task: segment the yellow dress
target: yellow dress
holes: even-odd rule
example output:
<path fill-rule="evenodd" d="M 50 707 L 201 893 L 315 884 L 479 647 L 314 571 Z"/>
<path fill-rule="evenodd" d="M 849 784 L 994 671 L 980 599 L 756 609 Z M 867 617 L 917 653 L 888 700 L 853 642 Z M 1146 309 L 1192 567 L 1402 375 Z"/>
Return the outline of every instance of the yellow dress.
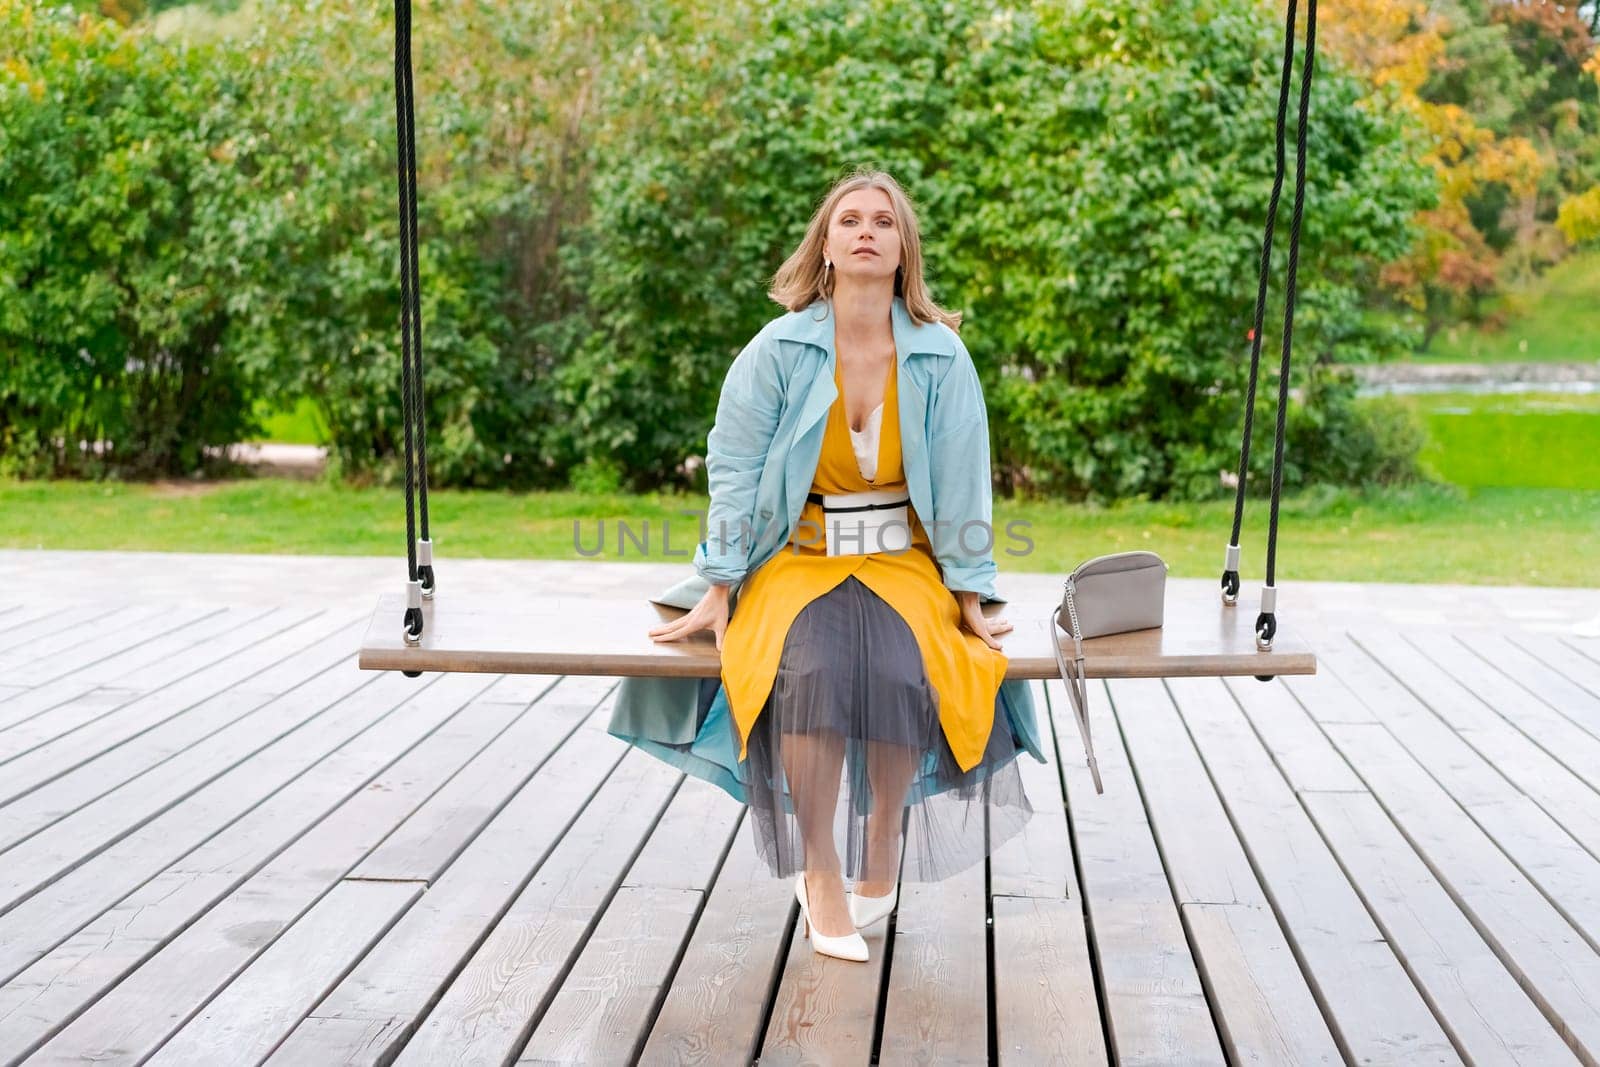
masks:
<path fill-rule="evenodd" d="M 936 701 L 940 726 L 961 771 L 969 771 L 981 761 L 994 723 L 997 695 L 1008 666 L 1008 658 L 962 625 L 956 595 L 944 586 L 927 534 L 913 508 L 911 513 L 912 545 L 907 551 L 828 556 L 824 542 L 822 505 L 808 501 L 787 544 L 745 579 L 724 636 L 721 676 L 739 738 L 739 760 L 747 759 L 750 733 L 773 687 L 789 626 L 807 605 L 853 575 L 890 605 L 912 630 Z M 883 409 L 876 477 L 868 481 L 858 465 L 847 419 L 842 382 L 836 360 L 835 381 L 839 393 L 828 414 L 822 448 L 810 492 L 827 494 L 906 488 L 898 420 L 896 365 L 891 361 Z"/>

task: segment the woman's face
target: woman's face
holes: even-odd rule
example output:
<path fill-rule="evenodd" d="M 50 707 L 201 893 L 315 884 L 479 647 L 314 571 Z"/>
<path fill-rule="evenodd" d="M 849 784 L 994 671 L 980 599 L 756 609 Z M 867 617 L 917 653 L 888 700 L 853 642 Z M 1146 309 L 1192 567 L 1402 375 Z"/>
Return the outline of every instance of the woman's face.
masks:
<path fill-rule="evenodd" d="M 836 273 L 864 281 L 880 277 L 893 278 L 901 259 L 901 236 L 889 196 L 881 189 L 867 187 L 854 190 L 844 196 L 836 206 L 829 224 L 824 253 L 831 262 Z"/>

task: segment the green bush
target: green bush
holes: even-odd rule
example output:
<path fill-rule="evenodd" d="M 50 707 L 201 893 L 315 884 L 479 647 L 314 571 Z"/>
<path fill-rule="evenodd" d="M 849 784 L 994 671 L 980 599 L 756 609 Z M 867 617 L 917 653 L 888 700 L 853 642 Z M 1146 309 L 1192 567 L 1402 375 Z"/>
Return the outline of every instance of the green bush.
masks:
<path fill-rule="evenodd" d="M 876 163 L 898 176 L 921 206 L 930 283 L 941 302 L 969 313 L 964 333 L 985 381 L 1002 484 L 1060 496 L 1199 496 L 1222 492 L 1218 470 L 1236 466 L 1261 229 L 1268 197 L 1281 32 L 1269 9 L 1247 0 L 1030 4 L 1024 12 L 997 3 L 812 0 L 753 7 L 754 25 L 665 25 L 603 109 L 619 125 L 599 146 L 592 237 L 584 246 L 585 338 L 570 367 L 580 450 L 610 452 L 640 485 L 666 478 L 682 457 L 701 451 L 718 383 L 732 354 L 776 308 L 762 297 L 768 276 L 798 239 L 818 196 L 848 163 Z M 1399 121 L 1368 105 L 1365 86 L 1323 60 L 1316 78 L 1296 325 L 1295 386 L 1314 362 L 1372 359 L 1383 338 L 1363 331 L 1358 314 L 1381 262 L 1405 249 L 1411 214 L 1432 195 L 1431 174 L 1412 156 Z M 1290 485 L 1357 466 L 1337 442 L 1301 433 Z M 1348 425 L 1358 416 L 1315 408 L 1348 403 L 1342 393 L 1310 393 L 1310 426 Z M 1277 360 L 1274 342 L 1266 344 L 1258 425 L 1270 423 Z M 1288 234 L 1292 160 L 1274 256 L 1281 276 Z M 1252 478 L 1270 468 L 1271 447 L 1255 448 Z"/>
<path fill-rule="evenodd" d="M 6 6 L 0 50 L 19 57 L 0 73 L 0 201 L 0 352 L 0 458 L 17 473 L 144 474 L 197 470 L 205 446 L 238 440 L 260 430 L 250 414 L 258 401 L 282 409 L 310 399 L 328 428 L 334 466 L 350 481 L 397 481 L 402 463 L 396 174 L 390 7 L 382 4 L 268 0 L 250 9 L 249 33 L 196 47 L 86 14 L 80 20 L 25 4 Z M 563 145 L 539 132 L 566 129 L 568 118 L 526 82 L 551 35 L 582 42 L 586 24 L 606 18 L 604 4 L 558 18 L 525 6 L 483 4 L 419 9 L 417 36 L 420 260 L 430 475 L 442 485 L 558 484 L 574 462 L 553 372 L 559 313 L 550 215 L 572 214 L 569 168 L 552 165 Z M 83 460 L 51 441 L 115 439 L 115 453 Z"/>
<path fill-rule="evenodd" d="M 264 209 L 248 223 L 262 235 L 251 265 L 249 299 L 241 301 L 236 348 L 278 405 L 310 398 L 329 430 L 331 454 L 351 481 L 396 482 L 403 471 L 403 429 L 400 399 L 399 242 L 390 10 L 382 5 L 273 0 L 261 5 L 253 32 L 234 46 L 249 57 L 256 81 L 246 128 L 264 161 L 258 196 Z M 442 484 L 493 484 L 504 469 L 504 451 L 491 426 L 524 398 L 502 388 L 512 339 L 503 299 L 507 274 L 504 260 L 489 249 L 505 191 L 493 173 L 481 173 L 474 157 L 484 145 L 482 100 L 465 107 L 462 91 L 445 90 L 436 67 L 419 65 L 417 127 L 419 146 L 419 245 L 430 477 Z M 418 11 L 418 54 L 437 55 L 430 43 L 457 41 L 465 8 Z"/>
<path fill-rule="evenodd" d="M 1280 29 L 1270 11 L 1247 0 L 1006 5 L 975 0 L 642 5 L 599 0 L 579 5 L 423 5 L 416 14 L 421 264 L 430 476 L 437 485 L 652 487 L 690 476 L 731 358 L 776 309 L 764 292 L 827 183 L 853 163 L 879 163 L 899 176 L 920 204 L 934 295 L 969 315 L 964 333 L 986 383 L 1001 488 L 1069 496 L 1202 497 L 1220 492 L 1219 471 L 1235 467 L 1260 236 L 1270 179 Z M 255 433 L 250 411 L 313 402 L 330 434 L 331 470 L 352 481 L 395 481 L 401 448 L 391 8 L 379 2 L 271 0 L 242 8 L 213 44 L 188 46 L 89 16 L 77 23 L 16 0 L 1 1 L 0 188 L 0 463 L 22 473 L 170 473 L 203 467 L 206 448 Z M 1286 484 L 1390 477 L 1406 463 L 1385 452 L 1393 436 L 1313 372 L 1327 362 L 1372 359 L 1390 340 L 1363 324 L 1378 264 L 1399 253 L 1432 179 L 1394 117 L 1327 60 L 1319 62 L 1314 107 Z M 1277 329 L 1269 319 L 1256 426 L 1271 428 Z M 1271 434 L 1256 439 L 1250 478 L 1265 483 Z M 87 458 L 66 443 L 114 440 L 112 453 Z M 1281 278 L 1290 212 L 1286 189 L 1275 260 Z"/>
<path fill-rule="evenodd" d="M 639 13 L 626 0 L 593 0 L 574 6 L 480 3 L 418 6 L 414 26 L 419 232 L 430 479 L 441 485 L 523 488 L 561 486 L 590 453 L 579 449 L 569 385 L 561 374 L 589 297 L 568 279 L 565 264 L 578 250 L 588 206 L 586 153 L 596 84 L 611 51 L 628 49 Z M 267 234 L 241 354 L 281 394 L 280 403 L 307 396 L 320 407 L 340 471 L 350 480 L 395 483 L 401 474 L 402 449 L 392 7 L 384 3 L 266 0 L 246 48 L 258 80 L 250 128 L 271 143 L 278 183 L 287 197 L 264 224 Z"/>
<path fill-rule="evenodd" d="M 1309 378 L 1310 395 L 1301 402 L 1291 402 L 1286 430 L 1285 485 L 1303 484 L 1309 481 L 1342 486 L 1390 486 L 1426 480 L 1418 458 L 1427 441 L 1427 428 L 1410 407 L 1394 397 L 1375 397 L 1356 400 L 1357 383 L 1345 367 L 1319 367 Z M 1272 446 L 1270 436 L 1259 444 L 1269 459 Z M 1269 469 L 1259 486 L 1262 492 L 1270 491 Z"/>
<path fill-rule="evenodd" d="M 235 228 L 249 191 L 234 148 L 246 86 L 237 56 L 208 48 L 150 47 L 107 20 L 0 1 L 0 180 L 0 468 L 13 475 L 179 474 L 208 466 L 205 448 L 237 441 L 250 426 L 250 380 L 229 337 L 231 305 L 249 243 Z"/>

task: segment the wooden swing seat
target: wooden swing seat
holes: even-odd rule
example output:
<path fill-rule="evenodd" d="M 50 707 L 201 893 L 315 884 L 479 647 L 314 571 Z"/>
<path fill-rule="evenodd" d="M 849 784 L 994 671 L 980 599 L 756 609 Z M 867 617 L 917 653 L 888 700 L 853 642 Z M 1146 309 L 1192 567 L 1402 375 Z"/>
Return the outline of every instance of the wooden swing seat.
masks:
<path fill-rule="evenodd" d="M 646 631 L 688 613 L 651 602 L 643 595 L 634 600 L 539 595 L 531 590 L 514 604 L 440 595 L 424 602 L 424 630 L 420 645 L 408 646 L 402 636 L 403 594 L 382 596 L 360 647 L 359 668 L 370 670 L 647 677 L 719 677 L 720 655 L 709 630 L 673 642 L 654 642 Z M 1131 678 L 1305 675 L 1316 674 L 1315 656 L 1306 645 L 1280 626 L 1269 652 L 1255 647 L 1256 605 L 1242 602 L 1230 607 L 1213 598 L 1201 604 L 1172 597 L 1165 607 L 1164 626 L 1084 641 L 1085 667 L 1088 677 Z M 1060 677 L 1051 644 L 1053 602 L 1018 601 L 983 605 L 986 617 L 1002 616 L 1016 627 L 999 638 L 1009 661 L 1007 679 L 1048 679 Z M 1061 645 L 1070 658 L 1072 645 L 1067 637 Z"/>

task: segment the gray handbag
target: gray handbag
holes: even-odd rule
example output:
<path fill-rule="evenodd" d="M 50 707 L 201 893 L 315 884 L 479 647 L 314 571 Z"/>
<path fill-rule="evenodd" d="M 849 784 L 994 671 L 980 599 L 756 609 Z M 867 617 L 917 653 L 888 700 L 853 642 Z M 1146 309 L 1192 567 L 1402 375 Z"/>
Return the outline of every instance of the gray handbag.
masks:
<path fill-rule="evenodd" d="M 1104 791 L 1092 747 L 1087 704 L 1088 697 L 1082 643 L 1084 639 L 1162 626 L 1167 565 L 1155 552 L 1136 550 L 1103 555 L 1080 564 L 1065 578 L 1063 602 L 1052 610 L 1052 644 L 1062 679 L 1073 701 L 1080 734 L 1097 794 Z M 1063 654 L 1055 626 L 1065 630 L 1074 640 L 1075 656 L 1070 666 Z M 1061 623 L 1064 613 L 1071 626 Z"/>

